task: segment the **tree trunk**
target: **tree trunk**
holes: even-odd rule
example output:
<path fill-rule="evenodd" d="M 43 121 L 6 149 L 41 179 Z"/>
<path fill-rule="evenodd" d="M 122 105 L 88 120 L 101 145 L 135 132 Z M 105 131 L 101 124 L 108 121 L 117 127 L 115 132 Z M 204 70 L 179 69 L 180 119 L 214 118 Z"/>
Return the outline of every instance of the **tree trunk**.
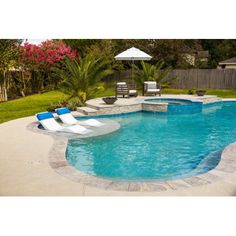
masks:
<path fill-rule="evenodd" d="M 7 101 L 8 99 L 7 93 L 6 80 L 6 74 L 4 70 L 3 75 L 3 79 L 1 83 L 0 84 L 0 101 L 3 102 Z"/>
<path fill-rule="evenodd" d="M 25 94 L 23 89 L 21 92 L 22 97 L 25 97 Z"/>
<path fill-rule="evenodd" d="M 39 85 L 38 87 L 37 72 L 34 70 L 32 70 L 31 73 L 31 80 L 32 92 L 34 93 L 38 93 L 39 91 L 39 87 L 38 89 Z"/>
<path fill-rule="evenodd" d="M 22 97 L 25 97 L 26 84 L 24 76 L 24 72 L 22 70 L 20 74 L 22 80 L 23 86 L 22 90 L 21 91 Z"/>
<path fill-rule="evenodd" d="M 8 100 L 6 87 L 4 85 L 0 85 L 0 101 L 3 102 L 7 101 Z"/>

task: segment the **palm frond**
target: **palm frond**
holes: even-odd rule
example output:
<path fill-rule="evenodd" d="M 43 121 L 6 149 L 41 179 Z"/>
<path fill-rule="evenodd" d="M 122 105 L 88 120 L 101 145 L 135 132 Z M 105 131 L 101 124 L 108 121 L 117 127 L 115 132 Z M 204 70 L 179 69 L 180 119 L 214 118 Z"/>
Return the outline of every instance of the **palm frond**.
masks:
<path fill-rule="evenodd" d="M 63 91 L 75 97 L 77 97 L 84 102 L 88 99 L 94 97 L 96 93 L 103 88 L 100 86 L 96 86 L 99 81 L 105 77 L 112 74 L 113 70 L 109 67 L 109 63 L 107 60 L 98 58 L 98 60 L 89 54 L 86 58 L 81 58 L 79 62 L 73 60 L 68 57 L 65 60 L 65 68 L 57 68 L 53 69 L 53 76 L 57 76 L 61 81 L 61 87 Z"/>

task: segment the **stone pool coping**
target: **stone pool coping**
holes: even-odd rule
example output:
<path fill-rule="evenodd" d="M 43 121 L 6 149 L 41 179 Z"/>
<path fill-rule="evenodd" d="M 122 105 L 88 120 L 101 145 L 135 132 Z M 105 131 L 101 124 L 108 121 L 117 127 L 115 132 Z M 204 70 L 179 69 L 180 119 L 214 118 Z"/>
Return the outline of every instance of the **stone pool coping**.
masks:
<path fill-rule="evenodd" d="M 5 196 L 34 196 L 38 195 L 49 196 L 70 196 L 74 195 L 79 196 L 141 196 L 218 196 L 236 196 L 236 174 L 234 164 L 231 159 L 236 157 L 235 151 L 236 147 L 235 143 L 229 145 L 222 154 L 226 166 L 221 163 L 214 169 L 215 173 L 211 174 L 211 171 L 192 180 L 187 182 L 180 180 L 175 181 L 175 186 L 173 180 L 171 186 L 168 180 L 165 186 L 161 186 L 157 183 L 146 185 L 142 183 L 142 185 L 129 184 L 120 188 L 113 183 L 110 188 L 106 188 L 107 182 L 105 181 L 104 186 L 98 186 L 97 178 L 91 177 L 95 181 L 89 184 L 86 175 L 82 173 L 83 183 L 78 182 L 78 171 L 71 166 L 67 166 L 64 152 L 66 147 L 68 138 L 63 136 L 59 137 L 49 135 L 45 135 L 45 132 L 33 132 L 29 126 L 36 123 L 36 117 L 32 116 L 14 120 L 0 124 L 0 150 L 0 195 Z M 223 101 L 236 101 L 236 99 L 223 99 Z M 179 99 L 181 96 L 170 95 Z M 122 192 L 122 188 L 128 190 Z M 229 164 L 230 168 L 226 168 Z M 58 150 L 56 146 L 60 147 Z"/>
<path fill-rule="evenodd" d="M 210 184 L 224 179 L 233 173 L 236 173 L 236 158 L 234 158 L 236 155 L 236 142 L 231 144 L 225 148 L 221 154 L 221 159 L 218 165 L 213 169 L 203 174 L 191 177 L 181 179 L 173 180 L 161 181 L 157 180 L 149 181 L 125 181 L 113 180 L 89 175 L 76 169 L 68 163 L 65 156 L 68 140 L 70 138 L 74 137 L 70 135 L 63 135 L 56 133 L 38 129 L 37 127 L 37 123 L 32 123 L 27 127 L 32 131 L 46 134 L 51 136 L 54 140 L 54 144 L 52 148 L 49 153 L 49 163 L 52 168 L 59 174 L 75 182 L 87 185 L 94 187 L 102 188 L 106 190 L 125 191 L 135 191 L 142 192 L 174 190 L 178 190 L 184 188 L 188 188 Z M 119 127 L 111 131 L 114 132 L 119 129 Z"/>
<path fill-rule="evenodd" d="M 147 181 L 143 182 L 135 181 L 127 181 L 111 180 L 90 175 L 82 172 L 69 165 L 65 157 L 65 154 L 67 146 L 67 139 L 62 137 L 58 138 L 58 137 L 54 140 L 54 144 L 49 154 L 49 163 L 52 168 L 59 174 L 75 182 L 76 182 L 108 190 L 131 191 L 138 191 L 142 192 L 147 191 L 165 191 L 169 189 L 176 190 L 183 188 L 189 188 L 213 183 L 214 182 L 222 180 L 232 174 L 236 172 L 236 142 L 226 147 L 223 151 L 221 155 L 221 159 L 218 165 L 212 170 L 206 173 L 196 176 L 181 179 L 177 180 L 159 181 Z"/>

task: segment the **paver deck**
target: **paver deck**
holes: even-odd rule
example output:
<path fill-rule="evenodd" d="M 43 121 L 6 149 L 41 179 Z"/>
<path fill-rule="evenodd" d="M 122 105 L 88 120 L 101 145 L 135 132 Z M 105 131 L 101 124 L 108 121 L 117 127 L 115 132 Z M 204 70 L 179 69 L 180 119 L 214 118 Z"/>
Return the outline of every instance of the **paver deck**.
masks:
<path fill-rule="evenodd" d="M 184 99 L 188 99 L 194 101 L 202 101 L 203 103 L 210 102 L 220 101 L 221 99 L 216 96 L 212 95 L 199 96 L 193 95 L 169 95 L 163 94 L 161 97 L 157 96 L 142 96 L 126 98 L 118 98 L 118 99 L 114 104 L 110 105 L 105 104 L 102 98 L 98 98 L 87 101 L 86 104 L 88 106 L 99 109 L 110 107 L 125 106 L 132 105 L 136 105 L 142 103 L 145 99 L 158 98 L 169 98 Z"/>

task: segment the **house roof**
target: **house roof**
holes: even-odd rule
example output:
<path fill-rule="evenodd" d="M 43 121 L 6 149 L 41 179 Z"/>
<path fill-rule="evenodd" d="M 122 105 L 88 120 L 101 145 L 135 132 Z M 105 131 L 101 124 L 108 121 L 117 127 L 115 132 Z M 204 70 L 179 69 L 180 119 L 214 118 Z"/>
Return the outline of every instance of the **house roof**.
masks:
<path fill-rule="evenodd" d="M 230 64 L 236 64 L 236 57 L 231 58 L 220 62 L 219 61 L 219 65 Z"/>

